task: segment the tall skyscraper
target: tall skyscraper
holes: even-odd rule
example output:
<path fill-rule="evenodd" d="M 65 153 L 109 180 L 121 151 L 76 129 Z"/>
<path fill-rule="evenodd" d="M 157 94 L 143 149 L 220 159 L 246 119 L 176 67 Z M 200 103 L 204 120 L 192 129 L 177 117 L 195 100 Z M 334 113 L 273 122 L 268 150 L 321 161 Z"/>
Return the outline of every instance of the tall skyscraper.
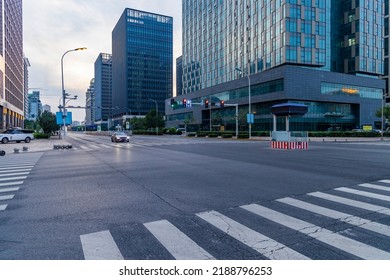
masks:
<path fill-rule="evenodd" d="M 302 118 L 293 118 L 291 129 L 304 130 L 352 129 L 367 124 L 378 127 L 378 120 L 374 114 L 380 107 L 385 82 L 378 80 L 384 69 L 384 47 L 383 34 L 385 1 L 343 0 L 325 0 L 321 1 L 303 0 L 229 0 L 225 1 L 183 0 L 183 90 L 184 96 L 176 99 L 176 104 L 184 105 L 182 99 L 186 98 L 186 106 L 166 106 L 168 125 L 181 125 L 184 119 L 190 119 L 209 130 L 213 119 L 220 119 L 218 125 L 232 125 L 232 121 L 224 120 L 215 116 L 221 108 L 215 106 L 213 110 L 206 110 L 200 106 L 207 98 L 213 104 L 219 104 L 222 99 L 227 104 L 239 104 L 242 110 L 250 110 L 254 115 L 254 130 L 272 130 L 272 121 L 271 106 L 283 102 L 294 102 L 308 105 L 308 113 Z M 234 109 L 224 108 L 225 115 Z M 249 103 L 249 87 L 251 91 L 251 107 Z"/>
<path fill-rule="evenodd" d="M 28 106 L 29 110 L 28 117 L 29 120 L 33 120 L 36 121 L 43 111 L 43 107 L 40 98 L 40 92 L 38 91 L 34 91 L 28 95 Z"/>
<path fill-rule="evenodd" d="M 183 76 L 183 65 L 182 56 L 181 56 L 176 59 L 176 96 L 179 96 L 183 94 L 183 80 L 182 82 Z"/>
<path fill-rule="evenodd" d="M 95 63 L 95 70 L 94 87 L 95 103 L 96 107 L 95 114 L 95 123 L 100 125 L 104 123 L 105 126 L 109 124 L 112 117 L 112 55 L 105 53 L 100 53 Z"/>
<path fill-rule="evenodd" d="M 128 114 L 135 115 L 145 115 L 152 109 L 156 107 L 155 100 L 158 104 L 159 113 L 164 113 L 165 108 L 164 105 L 165 99 L 170 98 L 173 94 L 173 18 L 167 16 L 126 8 L 114 29 L 112 33 L 112 44 L 113 106 L 120 108 L 114 111 L 116 116 Z"/>
<path fill-rule="evenodd" d="M 86 125 L 94 125 L 95 123 L 95 112 L 96 110 L 95 105 L 96 107 L 95 98 L 94 84 L 94 80 L 93 78 L 90 82 L 90 85 L 86 93 L 86 117 L 85 121 Z"/>
<path fill-rule="evenodd" d="M 24 117 L 25 119 L 28 118 L 28 90 L 29 85 L 28 81 L 29 73 L 28 68 L 31 66 L 29 61 L 27 57 L 24 57 Z"/>
<path fill-rule="evenodd" d="M 9 127 L 16 126 L 22 126 L 24 117 L 24 71 L 23 48 L 23 29 L 22 0 L 1 0 L 0 3 L 0 131 Z"/>

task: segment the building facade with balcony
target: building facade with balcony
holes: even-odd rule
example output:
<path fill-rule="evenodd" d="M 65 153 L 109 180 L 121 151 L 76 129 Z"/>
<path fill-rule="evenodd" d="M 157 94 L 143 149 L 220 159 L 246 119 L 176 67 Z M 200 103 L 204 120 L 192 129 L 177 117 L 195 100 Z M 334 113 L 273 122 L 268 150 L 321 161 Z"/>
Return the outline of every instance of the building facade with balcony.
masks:
<path fill-rule="evenodd" d="M 118 118 L 125 115 L 145 115 L 152 109 L 156 107 L 154 101 L 158 102 L 158 108 L 159 112 L 163 113 L 165 109 L 164 100 L 173 96 L 173 19 L 172 17 L 131 9 L 125 9 L 112 33 L 112 65 L 113 107 L 118 107 L 118 109 L 114 109 L 114 116 Z"/>
<path fill-rule="evenodd" d="M 1 0 L 0 3 L 0 131 L 12 127 L 23 127 L 25 105 L 24 76 L 23 36 L 23 23 L 22 0 Z"/>
<path fill-rule="evenodd" d="M 378 126 L 379 119 L 375 117 L 375 112 L 380 108 L 385 84 L 379 77 L 384 73 L 384 1 L 364 1 L 360 0 L 340 1 L 326 0 L 322 1 L 294 0 L 261 1 L 257 0 L 197 1 L 183 0 L 183 96 L 176 98 L 173 104 L 168 101 L 166 107 L 168 126 L 181 125 L 184 120 L 197 124 L 203 129 L 210 129 L 210 124 L 230 125 L 234 123 L 234 108 L 225 107 L 221 108 L 219 104 L 222 100 L 228 105 L 238 104 L 242 114 L 249 111 L 249 83 L 251 90 L 251 108 L 254 115 L 253 130 L 272 130 L 272 118 L 270 107 L 278 103 L 293 102 L 308 105 L 308 113 L 301 119 L 293 119 L 290 128 L 294 130 L 309 130 L 352 129 L 365 125 Z M 210 102 L 210 108 L 204 108 L 206 99 Z M 244 115 L 242 124 L 244 130 L 246 121 Z M 183 102 L 185 98 L 187 102 L 184 109 Z"/>

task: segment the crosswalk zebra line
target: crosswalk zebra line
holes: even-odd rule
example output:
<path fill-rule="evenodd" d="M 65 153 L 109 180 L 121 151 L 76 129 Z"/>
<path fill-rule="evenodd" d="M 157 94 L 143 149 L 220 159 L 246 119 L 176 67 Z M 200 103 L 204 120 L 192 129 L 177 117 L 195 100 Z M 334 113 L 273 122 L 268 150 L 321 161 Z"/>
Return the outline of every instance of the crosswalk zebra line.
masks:
<path fill-rule="evenodd" d="M 359 184 L 360 187 L 363 187 L 373 189 L 385 191 L 390 192 L 390 188 L 388 187 L 378 185 L 374 184 L 365 183 L 363 184 Z"/>
<path fill-rule="evenodd" d="M 197 216 L 211 224 L 229 235 L 260 253 L 266 257 L 270 259 L 289 260 L 289 259 L 298 260 L 308 260 L 309 258 L 280 243 L 245 226 L 229 218 L 218 212 L 214 211 L 209 211 L 211 212 L 206 212 L 197 214 Z"/>
<path fill-rule="evenodd" d="M 5 204 L 1 205 L 0 203 L 0 211 L 4 211 L 7 207 L 9 205 Z"/>
<path fill-rule="evenodd" d="M 205 250 L 199 246 L 191 239 L 186 235 L 165 219 L 160 221 L 152 222 L 144 224 L 144 225 L 158 240 L 177 260 L 211 260 L 215 258 Z"/>
<path fill-rule="evenodd" d="M 12 182 L 0 183 L 0 187 L 8 186 L 12 186 L 19 185 L 23 184 L 24 181 L 14 181 L 16 182 Z M 0 191 L 1 193 L 1 188 Z"/>
<path fill-rule="evenodd" d="M 102 232 L 90 233 L 92 234 L 81 235 L 80 238 L 85 259 L 88 260 L 122 260 L 124 259 L 111 234 L 109 231 L 100 231 Z"/>
<path fill-rule="evenodd" d="M 0 167 L 0 172 L 3 171 L 10 170 L 25 169 L 32 168 L 35 166 L 31 165 L 27 165 L 29 166 L 20 166 L 16 167 L 18 166 L 10 167 Z"/>
<path fill-rule="evenodd" d="M 17 191 L 21 188 L 18 187 L 14 187 L 16 188 L 4 188 L 0 189 L 0 193 L 12 192 Z"/>
<path fill-rule="evenodd" d="M 0 170 L 0 174 L 11 172 L 28 172 L 32 170 L 32 168 L 26 169 L 22 168 L 24 169 L 20 169 L 16 168 L 14 169 L 4 170 Z"/>
<path fill-rule="evenodd" d="M 357 195 L 366 197 L 373 198 L 380 200 L 386 201 L 390 201 L 390 196 L 383 195 L 367 192 L 344 187 L 340 187 L 342 188 L 337 188 L 334 190 L 340 191 Z"/>
<path fill-rule="evenodd" d="M 10 200 L 13 199 L 14 195 L 2 195 L 4 196 L 0 196 L 0 201 Z"/>
<path fill-rule="evenodd" d="M 390 180 L 380 180 L 379 182 L 383 183 L 390 184 Z"/>
<path fill-rule="evenodd" d="M 15 173 L 12 173 L 0 174 L 0 177 L 12 176 L 27 175 L 31 173 L 29 172 L 19 172 Z"/>
<path fill-rule="evenodd" d="M 326 208 L 292 198 L 288 198 L 279 199 L 275 200 L 277 201 L 317 214 L 338 220 L 364 229 L 379 233 L 380 234 L 385 235 L 390 237 L 390 226 L 379 223 L 359 217 L 355 216 L 345 213 Z"/>
<path fill-rule="evenodd" d="M 371 246 L 354 240 L 343 236 L 339 234 L 304 221 L 256 204 L 251 204 L 240 207 L 262 217 L 307 235 L 333 247 L 354 255 L 363 259 L 378 260 L 386 260 L 390 259 L 390 253 Z"/>
<path fill-rule="evenodd" d="M 307 195 L 338 203 L 366 210 L 380 213 L 386 215 L 390 216 L 390 208 L 387 208 L 368 203 L 358 201 L 334 195 L 320 192 L 315 192 L 311 193 L 308 193 Z"/>
<path fill-rule="evenodd" d="M 3 181 L 19 180 L 24 180 L 28 177 L 26 176 L 17 176 L 19 177 L 14 177 L 0 178 L 0 182 Z"/>

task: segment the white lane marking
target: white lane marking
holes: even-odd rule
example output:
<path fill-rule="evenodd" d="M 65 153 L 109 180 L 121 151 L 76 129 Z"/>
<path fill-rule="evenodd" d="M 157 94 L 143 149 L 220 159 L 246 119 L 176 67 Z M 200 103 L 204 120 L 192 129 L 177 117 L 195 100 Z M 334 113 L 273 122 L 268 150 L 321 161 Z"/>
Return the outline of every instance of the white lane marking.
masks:
<path fill-rule="evenodd" d="M 191 239 L 186 235 L 165 219 L 160 221 L 145 223 L 144 225 L 158 240 L 177 260 L 208 260 L 215 259 L 214 257 L 198 245 Z"/>
<path fill-rule="evenodd" d="M 380 180 L 379 182 L 383 183 L 390 184 L 390 180 Z"/>
<path fill-rule="evenodd" d="M 0 181 L 4 181 L 19 180 L 24 180 L 28 177 L 26 176 L 19 176 L 17 177 L 12 177 L 0 178 Z"/>
<path fill-rule="evenodd" d="M 122 260 L 124 259 L 115 242 L 112 236 L 109 231 L 100 231 L 102 232 L 90 233 L 92 234 L 81 235 L 80 238 L 85 259 L 88 260 Z"/>
<path fill-rule="evenodd" d="M 17 187 L 15 188 L 8 188 L 0 189 L 0 193 L 11 192 L 17 191 L 21 188 Z"/>
<path fill-rule="evenodd" d="M 310 193 L 306 194 L 308 195 L 331 201 L 342 204 L 370 211 L 376 212 L 380 212 L 381 214 L 388 215 L 390 216 L 390 208 L 383 207 L 376 205 L 358 201 L 342 197 L 320 192 L 312 192 L 314 193 Z"/>
<path fill-rule="evenodd" d="M 4 196 L 0 196 L 0 201 L 9 200 L 13 199 L 14 195 L 2 195 Z"/>
<path fill-rule="evenodd" d="M 35 166 L 31 165 L 25 165 L 27 166 L 23 166 L 17 167 L 19 166 L 11 167 L 1 167 L 0 170 L 13 170 L 27 168 L 32 168 Z"/>
<path fill-rule="evenodd" d="M 388 187 L 372 184 L 366 183 L 364 184 L 359 184 L 360 187 L 363 187 L 373 189 L 385 191 L 390 192 L 390 188 Z"/>
<path fill-rule="evenodd" d="M 307 260 L 309 258 L 280 243 L 245 226 L 229 218 L 218 212 L 214 211 L 206 212 L 197 214 L 196 215 L 219 229 L 234 238 L 255 250 L 270 259 L 281 260 L 294 260 L 303 259 Z"/>
<path fill-rule="evenodd" d="M 385 235 L 390 237 L 390 226 L 382 224 L 356 216 L 326 208 L 302 201 L 291 198 L 285 198 L 279 199 L 277 201 L 317 214 L 335 219 L 358 227 Z"/>
<path fill-rule="evenodd" d="M 0 187 L 7 186 L 19 185 L 23 184 L 24 181 L 17 181 L 15 182 L 10 182 L 4 183 L 0 183 Z M 1 193 L 1 188 L 0 191 Z"/>
<path fill-rule="evenodd" d="M 80 148 L 84 150 L 92 150 L 88 148 L 88 147 L 81 145 Z"/>
<path fill-rule="evenodd" d="M 0 174 L 0 177 L 11 176 L 26 175 L 30 174 L 30 172 L 20 172 L 16 173 L 12 173 Z"/>
<path fill-rule="evenodd" d="M 343 236 L 339 234 L 320 227 L 273 210 L 256 204 L 249 205 L 243 206 L 240 207 L 253 213 L 277 223 L 290 228 L 307 235 L 331 246 L 354 255 L 363 259 L 376 260 L 386 260 L 390 259 L 390 253 L 368 245 Z"/>
<path fill-rule="evenodd" d="M 12 169 L 0 171 L 0 174 L 10 172 L 25 172 L 33 170 L 31 169 L 22 169 L 14 168 L 16 169 Z"/>
<path fill-rule="evenodd" d="M 342 188 L 338 188 L 334 189 L 336 190 L 344 192 L 366 197 L 373 198 L 380 200 L 386 201 L 390 201 L 390 196 L 382 195 L 368 192 L 362 191 L 357 190 L 343 187 Z"/>
<path fill-rule="evenodd" d="M 0 204 L 0 211 L 4 211 L 7 207 L 8 205 L 7 204 L 3 205 Z"/>
<path fill-rule="evenodd" d="M 95 145 L 91 144 L 90 144 L 87 146 L 93 149 L 99 149 L 99 147 Z"/>

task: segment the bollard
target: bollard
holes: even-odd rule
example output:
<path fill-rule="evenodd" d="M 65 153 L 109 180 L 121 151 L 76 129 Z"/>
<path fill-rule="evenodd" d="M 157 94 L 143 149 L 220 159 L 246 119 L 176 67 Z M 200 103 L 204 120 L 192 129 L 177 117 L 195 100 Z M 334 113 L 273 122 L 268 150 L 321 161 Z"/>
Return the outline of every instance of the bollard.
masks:
<path fill-rule="evenodd" d="M 28 151 L 28 147 L 27 146 L 23 146 L 23 151 Z"/>
<path fill-rule="evenodd" d="M 19 148 L 14 148 L 14 153 L 19 153 Z"/>

